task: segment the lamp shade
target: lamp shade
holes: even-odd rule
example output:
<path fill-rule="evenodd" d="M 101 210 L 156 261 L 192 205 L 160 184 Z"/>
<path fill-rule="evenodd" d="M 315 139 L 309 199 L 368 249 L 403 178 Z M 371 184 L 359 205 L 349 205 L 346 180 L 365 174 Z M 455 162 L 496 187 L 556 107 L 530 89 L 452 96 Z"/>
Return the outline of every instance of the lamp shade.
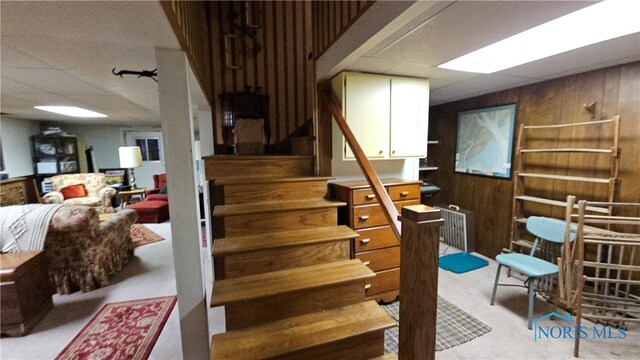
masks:
<path fill-rule="evenodd" d="M 142 158 L 141 151 L 140 147 L 136 146 L 128 146 L 119 148 L 119 152 L 120 168 L 133 168 L 142 166 Z"/>

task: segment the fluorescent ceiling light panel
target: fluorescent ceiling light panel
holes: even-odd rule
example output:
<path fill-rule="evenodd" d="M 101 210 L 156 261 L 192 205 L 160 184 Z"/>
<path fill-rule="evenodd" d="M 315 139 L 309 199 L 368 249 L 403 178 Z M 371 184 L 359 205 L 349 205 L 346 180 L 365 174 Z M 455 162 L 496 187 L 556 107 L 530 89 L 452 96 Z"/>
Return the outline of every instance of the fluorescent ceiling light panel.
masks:
<path fill-rule="evenodd" d="M 640 0 L 607 0 L 574 12 L 540 25 L 437 66 L 447 69 L 488 74 L 589 45 L 627 35 L 640 32 Z"/>
<path fill-rule="evenodd" d="M 98 118 L 107 117 L 107 115 L 77 107 L 65 106 L 35 106 L 34 108 L 41 110 L 55 113 L 74 117 L 89 118 Z"/>

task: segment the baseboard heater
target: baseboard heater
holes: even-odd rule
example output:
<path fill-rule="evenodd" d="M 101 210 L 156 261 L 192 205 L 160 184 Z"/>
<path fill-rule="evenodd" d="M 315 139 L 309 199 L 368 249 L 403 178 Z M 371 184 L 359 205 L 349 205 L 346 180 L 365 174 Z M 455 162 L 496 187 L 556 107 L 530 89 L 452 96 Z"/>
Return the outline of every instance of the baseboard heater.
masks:
<path fill-rule="evenodd" d="M 442 241 L 446 244 L 469 253 L 475 251 L 475 240 L 474 215 L 472 211 L 464 210 L 455 205 L 437 205 L 434 207 L 440 209 L 444 223 L 440 230 L 440 241 Z"/>

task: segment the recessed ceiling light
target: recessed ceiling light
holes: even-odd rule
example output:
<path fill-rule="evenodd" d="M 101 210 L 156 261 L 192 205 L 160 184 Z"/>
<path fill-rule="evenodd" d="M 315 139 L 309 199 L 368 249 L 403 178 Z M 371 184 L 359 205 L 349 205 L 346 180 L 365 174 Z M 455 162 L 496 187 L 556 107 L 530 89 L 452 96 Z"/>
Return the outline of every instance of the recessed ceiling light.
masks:
<path fill-rule="evenodd" d="M 595 4 L 540 25 L 442 64 L 437 67 L 447 69 L 488 74 L 589 45 L 634 33 L 640 32 L 640 21 L 638 17 L 640 13 L 640 1 L 632 0 L 607 0 Z"/>
<path fill-rule="evenodd" d="M 41 110 L 55 113 L 74 117 L 95 118 L 107 117 L 107 115 L 89 110 L 77 107 L 65 106 L 35 106 L 34 108 Z"/>

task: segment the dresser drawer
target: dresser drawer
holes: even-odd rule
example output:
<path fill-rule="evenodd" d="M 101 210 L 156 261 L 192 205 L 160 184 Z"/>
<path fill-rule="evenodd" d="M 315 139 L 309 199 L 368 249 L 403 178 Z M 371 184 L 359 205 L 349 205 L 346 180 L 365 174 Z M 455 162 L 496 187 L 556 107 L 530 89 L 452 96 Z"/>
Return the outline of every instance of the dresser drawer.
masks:
<path fill-rule="evenodd" d="M 387 189 L 392 200 L 393 201 L 400 201 L 414 199 L 420 199 L 420 189 L 419 185 L 398 185 L 394 186 L 391 186 Z"/>
<path fill-rule="evenodd" d="M 369 251 L 361 253 L 356 254 L 355 257 L 365 263 L 369 268 L 375 272 L 379 271 L 384 270 L 395 268 L 400 266 L 400 246 L 395 246 L 397 247 L 393 247 L 377 250 Z"/>
<path fill-rule="evenodd" d="M 398 289 L 400 280 L 400 268 L 396 268 L 377 272 L 375 277 L 365 281 L 365 296 L 368 297 L 373 295 Z"/>
<path fill-rule="evenodd" d="M 353 229 L 359 229 L 387 225 L 388 223 L 380 204 L 374 204 L 372 205 L 362 205 L 353 208 Z M 420 199 L 412 200 L 393 202 L 399 214 L 403 206 L 416 205 L 420 203 Z"/>
<path fill-rule="evenodd" d="M 354 245 L 355 252 L 361 252 L 390 247 L 399 245 L 399 242 L 395 236 L 390 226 L 386 224 L 386 226 L 377 227 L 362 229 L 358 230 L 359 236 L 354 241 L 355 247 Z"/>
<path fill-rule="evenodd" d="M 353 208 L 353 229 L 359 229 L 378 226 L 387 225 L 388 223 L 387 219 L 378 203 L 373 205 L 368 205 L 358 206 Z"/>
<path fill-rule="evenodd" d="M 368 188 L 366 189 L 352 190 L 352 205 L 360 205 L 373 204 L 378 203 L 378 200 L 372 189 Z"/>

